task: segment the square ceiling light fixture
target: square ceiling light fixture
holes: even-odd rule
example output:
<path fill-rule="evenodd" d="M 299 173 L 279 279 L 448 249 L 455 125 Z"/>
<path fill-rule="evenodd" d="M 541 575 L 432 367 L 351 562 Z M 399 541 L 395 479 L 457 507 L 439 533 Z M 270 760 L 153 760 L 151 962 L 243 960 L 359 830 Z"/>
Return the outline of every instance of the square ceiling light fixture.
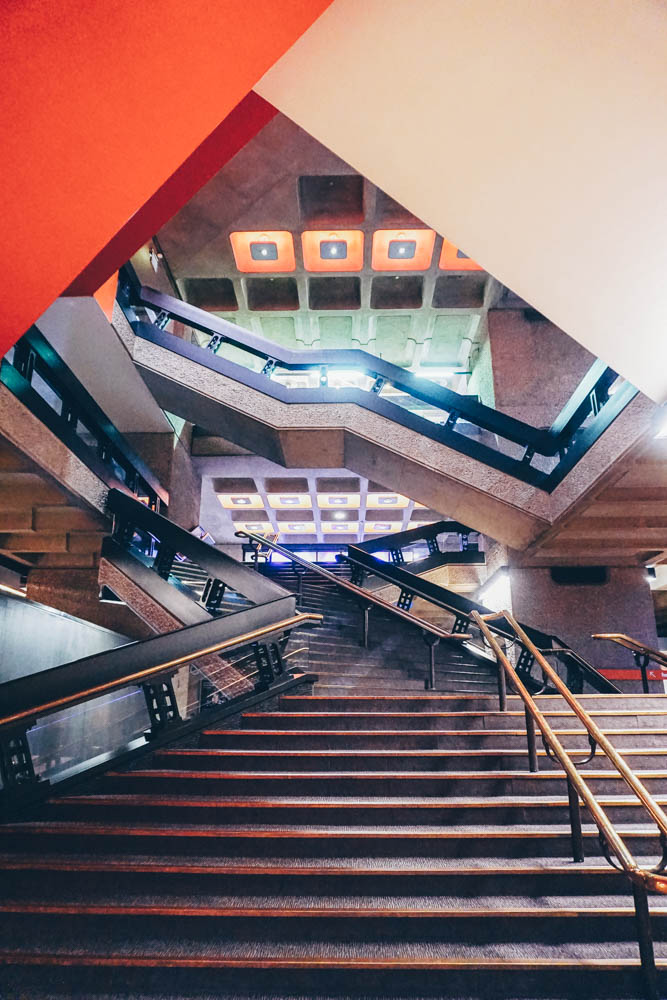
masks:
<path fill-rule="evenodd" d="M 286 509 L 298 507 L 304 509 L 311 509 L 311 500 L 309 494 L 280 494 L 268 493 L 267 497 L 270 507 L 274 509 Z"/>
<path fill-rule="evenodd" d="M 315 534 L 317 530 L 313 521 L 309 522 L 281 522 L 279 525 L 279 530 L 281 534 Z"/>
<path fill-rule="evenodd" d="M 368 493 L 367 500 L 367 508 L 378 507 L 391 507 L 403 509 L 409 505 L 409 499 L 405 496 L 394 493 L 381 493 L 376 492 L 372 493 Z"/>
<path fill-rule="evenodd" d="M 285 231 L 275 231 L 253 232 L 242 231 L 230 233 L 230 240 L 237 268 L 243 273 L 284 272 L 294 271 L 296 266 L 292 233 Z"/>
<path fill-rule="evenodd" d="M 361 496 L 358 494 L 318 494 L 317 499 L 319 509 L 333 509 L 337 508 L 350 509 L 360 508 Z"/>
<path fill-rule="evenodd" d="M 330 522 L 322 522 L 321 529 L 323 533 L 354 534 L 358 532 L 359 526 L 358 522 L 342 521 L 332 521 Z"/>
<path fill-rule="evenodd" d="M 238 495 L 226 494 L 216 494 L 219 501 L 224 509 L 237 509 L 245 507 L 251 509 L 257 509 L 265 507 L 259 494 Z"/>
<path fill-rule="evenodd" d="M 430 229 L 414 229 L 410 230 L 378 230 L 373 234 L 372 257 L 372 269 L 378 271 L 425 270 L 430 267 L 436 233 Z"/>
<path fill-rule="evenodd" d="M 234 524 L 235 531 L 245 531 L 263 534 L 272 533 L 274 529 L 270 522 L 266 521 L 250 521 L 246 522 L 238 522 Z"/>
<path fill-rule="evenodd" d="M 381 522 L 367 521 L 364 525 L 364 532 L 367 534 L 384 534 L 401 531 L 401 522 Z"/>
<path fill-rule="evenodd" d="M 302 243 L 304 266 L 307 271 L 321 272 L 325 271 L 360 271 L 363 266 L 364 235 L 362 231 L 354 230 L 330 231 L 317 231 L 309 230 L 302 233 Z"/>
<path fill-rule="evenodd" d="M 480 271 L 484 270 L 481 266 L 467 256 L 450 242 L 443 238 L 443 243 L 439 261 L 439 267 L 441 270 L 458 271 Z"/>

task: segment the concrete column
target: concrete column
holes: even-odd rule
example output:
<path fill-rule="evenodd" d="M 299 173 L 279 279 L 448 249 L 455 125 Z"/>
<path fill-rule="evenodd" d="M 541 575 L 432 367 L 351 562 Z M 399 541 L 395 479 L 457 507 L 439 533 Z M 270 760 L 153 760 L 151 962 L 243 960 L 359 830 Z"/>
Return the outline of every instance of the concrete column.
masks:
<path fill-rule="evenodd" d="M 625 633 L 655 648 L 659 648 L 652 595 L 645 570 L 641 567 L 610 567 L 607 571 L 607 582 L 600 585 L 561 585 L 553 582 L 549 568 L 513 568 L 509 570 L 512 610 L 518 620 L 557 635 L 598 668 L 633 669 L 635 665 L 631 652 L 610 642 L 597 641 L 590 638 L 592 633 L 609 632 Z"/>
<path fill-rule="evenodd" d="M 488 348 L 483 344 L 477 364 L 480 370 L 477 375 L 485 402 L 489 401 L 498 410 L 539 427 L 549 427 L 594 360 L 594 356 L 560 329 L 545 319 L 526 318 L 525 310 L 509 310 L 493 309 L 488 312 Z M 488 385 L 489 362 L 493 384 L 492 394 Z"/>

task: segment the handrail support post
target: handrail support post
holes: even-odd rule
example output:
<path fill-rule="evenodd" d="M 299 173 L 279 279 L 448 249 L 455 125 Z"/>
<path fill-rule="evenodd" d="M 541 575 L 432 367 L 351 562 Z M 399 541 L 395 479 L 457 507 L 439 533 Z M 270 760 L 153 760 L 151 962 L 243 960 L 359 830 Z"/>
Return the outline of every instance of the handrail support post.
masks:
<path fill-rule="evenodd" d="M 657 974 L 646 886 L 642 883 L 633 880 L 633 891 L 637 932 L 642 973 L 644 982 L 646 1000 L 659 1000 L 657 981 Z"/>
<path fill-rule="evenodd" d="M 569 812 L 571 832 L 571 840 L 573 860 L 576 864 L 584 862 L 584 850 L 581 817 L 581 806 L 579 796 L 570 778 L 568 776 L 567 781 Z"/>
<path fill-rule="evenodd" d="M 425 684 L 425 690 L 436 690 L 435 658 L 435 650 L 440 641 L 439 637 L 434 636 L 424 631 L 423 638 L 429 648 L 429 658 L 428 675 Z"/>
<path fill-rule="evenodd" d="M 535 726 L 534 718 L 526 706 L 525 715 L 529 764 L 529 770 L 535 774 L 539 769 L 538 765 L 536 739 Z"/>
<path fill-rule="evenodd" d="M 497 680 L 498 686 L 499 710 L 504 713 L 507 708 L 507 688 L 505 671 L 502 665 L 497 661 L 498 676 Z"/>
<path fill-rule="evenodd" d="M 646 654 L 637 650 L 633 652 L 634 660 L 641 673 L 642 685 L 643 693 L 649 694 L 649 686 L 647 669 L 650 657 Z"/>

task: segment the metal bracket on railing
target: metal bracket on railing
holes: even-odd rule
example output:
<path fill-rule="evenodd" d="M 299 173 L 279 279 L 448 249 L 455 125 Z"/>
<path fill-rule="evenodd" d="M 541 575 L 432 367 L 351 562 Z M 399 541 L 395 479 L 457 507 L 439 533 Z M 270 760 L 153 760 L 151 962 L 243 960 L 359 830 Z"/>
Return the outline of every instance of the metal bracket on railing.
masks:
<path fill-rule="evenodd" d="M 446 421 L 445 420 L 444 425 L 445 430 L 450 431 L 454 430 L 459 418 L 459 413 L 453 410 L 449 414 Z"/>
<path fill-rule="evenodd" d="M 535 454 L 535 447 L 528 446 L 525 451 L 522 457 L 521 461 L 523 465 L 530 465 Z"/>
<path fill-rule="evenodd" d="M 178 707 L 171 677 L 166 679 L 142 684 L 144 694 L 151 724 L 150 736 L 154 736 L 162 731 L 171 724 L 182 720 Z"/>
<path fill-rule="evenodd" d="M 389 552 L 391 560 L 394 565 L 404 565 L 404 558 L 401 548 L 390 548 Z"/>
<path fill-rule="evenodd" d="M 466 617 L 461 615 L 457 615 L 454 622 L 452 629 L 452 633 L 458 634 L 465 633 L 469 632 L 470 622 Z"/>
<path fill-rule="evenodd" d="M 265 363 L 262 369 L 261 374 L 270 378 L 275 370 L 277 365 L 277 361 L 272 358 L 268 358 Z"/>
<path fill-rule="evenodd" d="M 216 354 L 221 345 L 226 342 L 226 338 L 222 335 L 216 333 L 211 336 L 211 338 L 205 348 L 212 353 Z"/>
<path fill-rule="evenodd" d="M 35 774 L 32 758 L 26 731 L 20 730 L 0 735 L 0 774 L 3 790 L 8 790 L 35 783 L 39 780 Z"/>
<path fill-rule="evenodd" d="M 660 861 L 657 866 L 652 869 L 652 874 L 661 874 L 667 866 L 667 838 L 662 830 L 659 830 L 659 839 L 662 853 Z"/>
<path fill-rule="evenodd" d="M 253 643 L 251 648 L 253 652 L 260 680 L 259 688 L 269 687 L 274 678 L 274 668 L 272 656 L 269 647 L 264 643 Z"/>
<path fill-rule="evenodd" d="M 351 576 L 350 578 L 352 583 L 357 586 L 362 587 L 366 576 L 366 570 L 357 563 L 351 563 Z"/>
<path fill-rule="evenodd" d="M 572 764 L 576 767 L 582 766 L 592 761 L 596 754 L 598 745 L 592 734 L 588 734 L 588 742 L 591 751 L 587 757 L 581 760 L 576 761 L 572 760 Z M 548 743 L 545 739 L 544 735 L 542 735 L 542 741 L 547 757 L 552 761 L 557 762 L 557 759 L 554 755 Z"/>
<path fill-rule="evenodd" d="M 404 588 L 402 588 L 398 599 L 396 603 L 397 607 L 403 610 L 410 611 L 415 596 L 414 593 Z"/>
<path fill-rule="evenodd" d="M 174 559 L 176 555 L 176 549 L 160 541 L 157 553 L 153 562 L 153 568 L 160 577 L 167 580 L 172 570 Z"/>
<path fill-rule="evenodd" d="M 160 330 L 164 330 L 170 320 L 170 316 L 168 312 L 162 309 L 157 316 L 153 324 Z"/>
<path fill-rule="evenodd" d="M 377 376 L 371 390 L 374 394 L 378 395 L 382 390 L 386 382 L 385 378 Z"/>
<path fill-rule="evenodd" d="M 437 537 L 431 537 L 426 540 L 429 555 L 440 553 L 440 546 L 439 548 Z"/>
<path fill-rule="evenodd" d="M 203 591 L 201 599 L 201 603 L 208 612 L 212 614 L 219 613 L 226 589 L 225 583 L 217 578 L 208 578 Z"/>
<path fill-rule="evenodd" d="M 425 690 L 435 690 L 436 686 L 435 665 L 435 649 L 440 642 L 440 638 L 428 632 L 422 632 L 422 637 L 429 648 L 429 670 L 425 685 Z"/>

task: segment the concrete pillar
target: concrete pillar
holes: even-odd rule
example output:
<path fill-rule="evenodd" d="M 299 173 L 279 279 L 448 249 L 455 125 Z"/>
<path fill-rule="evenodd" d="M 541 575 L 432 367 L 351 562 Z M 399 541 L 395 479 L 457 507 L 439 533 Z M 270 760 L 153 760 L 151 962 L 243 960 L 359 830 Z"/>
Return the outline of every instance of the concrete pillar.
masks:
<path fill-rule="evenodd" d="M 502 412 L 540 427 L 549 427 L 595 359 L 588 351 L 548 320 L 539 318 L 526 318 L 525 310 L 507 310 L 495 309 L 488 312 L 488 347 L 483 344 L 477 364 L 481 370 L 476 374 L 486 401 Z M 488 385 L 488 369 L 490 365 L 493 386 L 493 393 Z"/>
<path fill-rule="evenodd" d="M 624 633 L 654 648 L 659 648 L 653 600 L 645 569 L 641 567 L 608 567 L 607 582 L 599 585 L 566 585 L 554 583 L 549 568 L 523 568 L 513 567 L 509 570 L 512 610 L 517 620 L 557 635 L 597 668 L 631 669 L 635 667 L 631 652 L 610 642 L 591 640 L 591 633 L 610 632 Z M 629 686 L 618 683 L 627 690 L 638 689 L 637 685 Z"/>
<path fill-rule="evenodd" d="M 191 447 L 192 425 L 184 424 L 180 434 L 168 433 L 131 433 L 124 436 L 140 456 L 154 472 L 160 481 L 170 491 L 169 516 L 171 520 L 188 531 L 199 524 L 201 500 L 201 478 L 194 468 L 191 459 Z"/>

